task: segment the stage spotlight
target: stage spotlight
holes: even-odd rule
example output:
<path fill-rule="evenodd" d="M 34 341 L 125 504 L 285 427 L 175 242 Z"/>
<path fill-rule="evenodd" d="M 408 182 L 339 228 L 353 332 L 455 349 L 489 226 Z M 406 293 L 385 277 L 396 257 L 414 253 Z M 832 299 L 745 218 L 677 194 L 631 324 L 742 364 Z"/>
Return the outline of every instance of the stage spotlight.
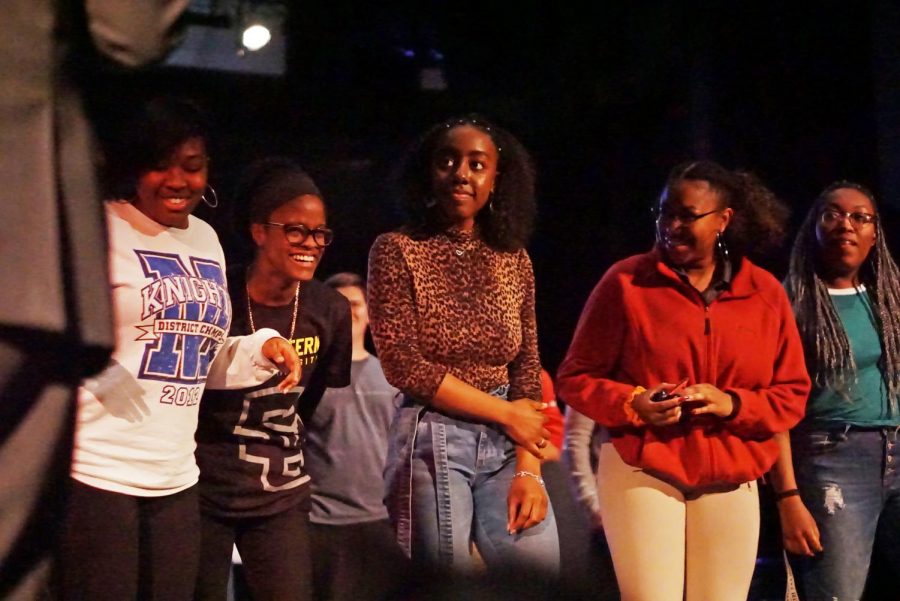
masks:
<path fill-rule="evenodd" d="M 171 66 L 282 77 L 285 72 L 285 43 L 284 24 L 289 12 L 286 0 L 190 0 L 191 10 L 185 14 L 186 29 L 184 39 L 166 59 L 165 64 Z"/>
<path fill-rule="evenodd" d="M 241 37 L 241 43 L 244 48 L 250 51 L 255 51 L 259 50 L 268 44 L 272 37 L 270 30 L 265 26 L 258 23 L 247 26 L 243 31 Z"/>

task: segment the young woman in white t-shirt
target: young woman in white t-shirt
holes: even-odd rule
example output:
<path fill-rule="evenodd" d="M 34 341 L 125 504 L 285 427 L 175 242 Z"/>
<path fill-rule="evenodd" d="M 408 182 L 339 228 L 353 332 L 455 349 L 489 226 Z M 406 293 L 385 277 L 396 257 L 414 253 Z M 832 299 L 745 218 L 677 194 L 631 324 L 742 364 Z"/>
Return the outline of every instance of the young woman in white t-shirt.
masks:
<path fill-rule="evenodd" d="M 194 457 L 194 439 L 200 398 L 206 384 L 217 387 L 246 387 L 269 379 L 279 368 L 287 374 L 277 387 L 287 391 L 299 381 L 301 365 L 292 347 L 273 330 L 260 330 L 248 337 L 228 337 L 232 306 L 228 296 L 223 252 L 213 228 L 190 214 L 202 199 L 215 205 L 208 183 L 207 135 L 203 117 L 194 105 L 169 98 L 148 102 L 123 132 L 124 144 L 108 157 L 127 183 L 125 198 L 107 203 L 111 285 L 116 321 L 116 348 L 106 369 L 80 386 L 70 494 L 61 545 L 60 597 L 64 599 L 192 599 L 199 550 L 199 519 L 196 489 L 198 470 Z"/>

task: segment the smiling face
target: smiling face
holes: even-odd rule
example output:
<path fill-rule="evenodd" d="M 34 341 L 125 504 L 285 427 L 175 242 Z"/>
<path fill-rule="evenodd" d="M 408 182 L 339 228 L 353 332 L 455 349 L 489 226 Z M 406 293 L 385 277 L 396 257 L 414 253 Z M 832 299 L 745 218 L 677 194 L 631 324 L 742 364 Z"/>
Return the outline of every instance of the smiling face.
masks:
<path fill-rule="evenodd" d="M 313 235 L 308 235 L 302 242 L 295 244 L 289 242 L 282 227 L 255 223 L 251 227 L 251 233 L 257 246 L 256 265 L 268 273 L 275 274 L 291 281 L 308 281 L 312 278 L 324 252 L 324 247 L 317 246 Z M 325 208 L 321 199 L 314 195 L 302 195 L 283 204 L 270 214 L 267 221 L 292 225 L 301 224 L 310 229 L 326 226 Z"/>
<path fill-rule="evenodd" d="M 851 285 L 858 282 L 858 272 L 870 253 L 876 241 L 876 226 L 875 222 L 864 224 L 855 224 L 846 213 L 864 213 L 870 215 L 877 215 L 874 205 L 866 195 L 852 188 L 840 188 L 830 193 L 820 208 L 816 225 L 816 238 L 819 248 L 819 257 L 827 279 L 841 278 Z M 822 218 L 822 214 L 830 210 L 841 214 L 840 218 L 826 224 Z"/>
<path fill-rule="evenodd" d="M 497 177 L 498 151 L 489 134 L 471 125 L 459 125 L 449 129 L 442 140 L 437 146 L 432 161 L 432 194 L 446 219 L 451 225 L 465 229 L 471 229 L 474 225 L 475 217 L 488 202 Z"/>
<path fill-rule="evenodd" d="M 171 155 L 159 164 L 139 174 L 133 203 L 136 208 L 155 221 L 165 226 L 183 229 L 188 226 L 188 218 L 201 199 L 207 185 L 208 171 L 208 161 L 205 144 L 202 138 L 196 137 L 187 140 L 175 148 Z"/>
<path fill-rule="evenodd" d="M 714 259 L 717 232 L 723 234 L 730 221 L 733 211 L 729 208 L 722 209 L 719 194 L 705 180 L 682 180 L 675 183 L 660 200 L 659 210 L 660 214 L 657 223 L 660 246 L 673 265 L 685 268 L 691 268 L 710 264 Z"/>

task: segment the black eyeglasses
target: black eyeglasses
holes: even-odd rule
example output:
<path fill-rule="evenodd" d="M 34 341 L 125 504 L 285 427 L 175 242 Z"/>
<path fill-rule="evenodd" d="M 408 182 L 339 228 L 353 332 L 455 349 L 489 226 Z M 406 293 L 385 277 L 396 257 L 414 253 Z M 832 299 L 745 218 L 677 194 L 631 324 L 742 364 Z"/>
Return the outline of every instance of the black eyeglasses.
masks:
<path fill-rule="evenodd" d="M 273 222 L 267 222 L 262 225 L 282 228 L 288 242 L 292 244 L 303 244 L 311 234 L 315 243 L 318 247 L 326 247 L 333 242 L 334 234 L 332 230 L 324 227 L 310 228 L 302 224 L 288 224 Z"/>
<path fill-rule="evenodd" d="M 876 215 L 862 212 L 847 212 L 834 209 L 825 209 L 820 216 L 820 220 L 823 226 L 828 227 L 834 227 L 845 219 L 849 218 L 851 224 L 854 229 L 861 229 L 866 225 L 874 223 L 877 219 Z"/>
<path fill-rule="evenodd" d="M 687 210 L 683 211 L 672 211 L 666 208 L 660 209 L 654 206 L 651 210 L 657 222 L 663 224 L 670 224 L 678 221 L 681 225 L 690 226 L 700 219 L 720 211 L 722 209 L 715 209 L 705 213 L 697 214 L 691 212 Z"/>

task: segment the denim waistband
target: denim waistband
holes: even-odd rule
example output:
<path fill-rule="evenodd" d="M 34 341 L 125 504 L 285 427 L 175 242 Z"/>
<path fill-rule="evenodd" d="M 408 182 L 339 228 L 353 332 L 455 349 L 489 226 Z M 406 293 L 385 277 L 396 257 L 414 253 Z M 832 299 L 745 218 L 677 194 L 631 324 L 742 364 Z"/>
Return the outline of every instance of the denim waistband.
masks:
<path fill-rule="evenodd" d="M 487 392 L 488 395 L 506 400 L 509 400 L 508 397 L 510 386 L 509 384 L 503 384 Z M 407 394 L 404 394 L 400 407 L 408 407 L 416 405 L 425 405 L 429 404 Z"/>
<path fill-rule="evenodd" d="M 895 432 L 900 431 L 900 425 L 892 426 L 861 426 L 854 424 L 830 423 L 832 424 L 811 423 L 807 424 L 799 424 L 793 431 L 802 433 L 809 432 L 839 432 L 843 434 L 850 432 Z"/>
<path fill-rule="evenodd" d="M 815 425 L 811 424 L 798 426 L 794 431 L 797 435 L 803 435 L 815 433 L 826 433 L 841 436 L 848 436 L 853 434 L 874 433 L 879 433 L 884 437 L 895 442 L 900 436 L 900 425 L 874 426 L 861 426 L 853 424 L 844 424 L 836 423 L 834 424 L 819 424 Z"/>

